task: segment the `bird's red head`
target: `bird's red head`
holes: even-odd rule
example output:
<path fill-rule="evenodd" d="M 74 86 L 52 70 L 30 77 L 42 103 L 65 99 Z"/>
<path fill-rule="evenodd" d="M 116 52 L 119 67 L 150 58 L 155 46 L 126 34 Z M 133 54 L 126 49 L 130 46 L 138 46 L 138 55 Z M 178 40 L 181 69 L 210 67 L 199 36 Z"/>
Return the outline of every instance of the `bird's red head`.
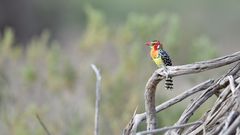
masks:
<path fill-rule="evenodd" d="M 163 48 L 161 42 L 157 40 L 152 40 L 154 41 L 147 41 L 145 44 L 148 46 L 156 48 L 154 49 L 160 49 L 158 48 L 162 49 Z"/>

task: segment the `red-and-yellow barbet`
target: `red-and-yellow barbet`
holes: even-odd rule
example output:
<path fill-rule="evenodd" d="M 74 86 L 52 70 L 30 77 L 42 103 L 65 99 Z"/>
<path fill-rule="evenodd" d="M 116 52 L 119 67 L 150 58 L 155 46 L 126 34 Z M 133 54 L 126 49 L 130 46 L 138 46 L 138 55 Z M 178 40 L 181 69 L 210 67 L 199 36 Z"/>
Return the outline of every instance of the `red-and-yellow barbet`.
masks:
<path fill-rule="evenodd" d="M 167 67 L 168 66 L 172 66 L 172 63 L 170 58 L 168 54 L 164 49 L 163 51 L 163 45 L 159 42 L 161 41 L 155 40 L 154 41 L 150 41 L 146 42 L 147 43 L 145 44 L 151 48 L 150 55 L 151 57 L 158 67 L 162 67 L 161 66 L 165 69 L 167 76 L 166 74 L 165 84 L 165 88 L 168 89 L 173 89 L 173 82 L 172 77 L 168 76 Z"/>

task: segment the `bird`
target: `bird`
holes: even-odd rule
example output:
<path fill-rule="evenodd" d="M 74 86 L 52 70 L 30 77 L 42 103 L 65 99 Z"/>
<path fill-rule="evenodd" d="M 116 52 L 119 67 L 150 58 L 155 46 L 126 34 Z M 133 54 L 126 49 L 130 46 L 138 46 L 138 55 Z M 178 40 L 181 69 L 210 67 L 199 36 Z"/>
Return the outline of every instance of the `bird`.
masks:
<path fill-rule="evenodd" d="M 168 75 L 167 66 L 172 66 L 172 61 L 170 57 L 167 52 L 163 49 L 163 46 L 161 42 L 157 40 L 152 40 L 154 41 L 147 41 L 145 44 L 151 48 L 150 53 L 150 55 L 153 60 L 157 66 L 158 68 L 163 67 L 166 73 L 165 86 L 166 89 L 173 89 L 173 82 L 172 77 Z"/>

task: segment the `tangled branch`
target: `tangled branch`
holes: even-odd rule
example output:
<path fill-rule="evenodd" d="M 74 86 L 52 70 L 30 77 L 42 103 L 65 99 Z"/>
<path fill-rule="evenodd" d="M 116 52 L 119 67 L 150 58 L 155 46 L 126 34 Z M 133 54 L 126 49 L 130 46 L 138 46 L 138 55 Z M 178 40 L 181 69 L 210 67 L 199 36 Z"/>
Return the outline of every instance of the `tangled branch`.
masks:
<path fill-rule="evenodd" d="M 180 126 L 178 125 L 186 124 L 189 119 L 198 108 L 208 99 L 214 94 L 218 95 L 219 92 L 221 93 L 219 97 L 221 97 L 222 93 L 225 91 L 221 92 L 219 91 L 224 88 L 228 87 L 229 81 L 228 76 L 232 77 L 235 83 L 238 76 L 237 74 L 240 68 L 240 62 L 229 71 L 229 72 L 218 79 L 214 81 L 213 80 L 209 80 L 198 85 L 194 87 L 174 98 L 156 107 L 155 106 L 155 96 L 156 88 L 159 82 L 165 78 L 166 74 L 162 68 L 155 71 L 148 81 L 146 85 L 145 92 L 145 107 L 146 113 L 138 114 L 134 115 L 128 126 L 131 122 L 131 128 L 127 127 L 123 130 L 128 132 L 130 134 L 136 134 L 137 128 L 140 122 L 146 119 L 147 121 L 147 131 L 151 131 L 157 128 L 156 113 L 161 111 L 167 108 L 176 103 L 181 101 L 189 96 L 190 96 L 197 92 L 204 91 L 201 95 L 188 106 L 174 126 Z M 216 68 L 223 66 L 228 65 L 237 61 L 240 61 L 240 52 L 237 52 L 230 55 L 211 60 L 199 62 L 193 64 L 189 64 L 180 66 L 176 66 L 168 67 L 168 74 L 173 77 L 188 74 L 198 73 L 204 71 Z M 195 126 L 188 127 L 188 129 L 184 128 L 173 129 L 168 131 L 167 134 L 172 134 L 179 133 L 177 134 L 185 133 L 189 133 L 198 130 L 201 132 L 205 132 L 206 126 Z M 240 86 L 234 87 L 234 91 L 237 92 Z M 205 120 L 205 117 L 209 117 L 208 113 L 201 119 Z M 232 105 L 230 108 L 234 106 L 237 108 L 236 105 Z M 204 125 L 206 121 L 203 121 L 203 125 Z M 234 83 L 230 83 L 231 85 Z M 232 87 L 233 90 L 233 86 Z"/>

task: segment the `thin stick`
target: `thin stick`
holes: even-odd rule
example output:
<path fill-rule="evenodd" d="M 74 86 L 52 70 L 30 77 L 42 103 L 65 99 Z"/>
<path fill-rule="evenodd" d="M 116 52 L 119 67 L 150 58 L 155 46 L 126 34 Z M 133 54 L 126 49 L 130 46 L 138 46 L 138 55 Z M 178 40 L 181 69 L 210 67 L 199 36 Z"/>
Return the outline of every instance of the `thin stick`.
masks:
<path fill-rule="evenodd" d="M 94 71 L 96 75 L 97 80 L 96 81 L 96 95 L 95 110 L 95 124 L 94 135 L 99 135 L 99 108 L 100 104 L 101 92 L 100 88 L 101 86 L 101 76 L 99 71 L 95 65 L 93 64 L 91 64 L 91 66 Z"/>
<path fill-rule="evenodd" d="M 203 123 L 201 121 L 197 121 L 195 122 L 189 123 L 176 126 L 166 127 L 162 127 L 164 128 L 157 129 L 150 131 L 143 131 L 136 134 L 139 135 L 144 135 L 152 133 L 156 133 L 163 132 L 170 130 L 175 129 L 186 127 L 194 125 L 199 125 Z"/>
<path fill-rule="evenodd" d="M 179 95 L 174 98 L 171 99 L 166 102 L 165 102 L 160 105 L 156 107 L 156 111 L 159 112 L 179 102 L 196 93 L 207 89 L 209 86 L 213 84 L 214 80 L 208 80 L 204 82 L 199 84 L 188 90 Z"/>
<path fill-rule="evenodd" d="M 43 128 L 47 135 L 51 135 L 49 131 L 43 122 L 38 114 L 36 114 L 36 118 L 37 118 L 40 124 Z"/>
<path fill-rule="evenodd" d="M 136 130 L 131 130 L 133 129 L 134 121 L 136 121 L 137 116 L 136 118 L 136 111 L 137 113 L 138 106 L 137 106 L 132 117 L 132 118 L 129 123 L 125 128 L 123 131 L 123 134 L 121 135 L 125 135 L 136 134 Z"/>

